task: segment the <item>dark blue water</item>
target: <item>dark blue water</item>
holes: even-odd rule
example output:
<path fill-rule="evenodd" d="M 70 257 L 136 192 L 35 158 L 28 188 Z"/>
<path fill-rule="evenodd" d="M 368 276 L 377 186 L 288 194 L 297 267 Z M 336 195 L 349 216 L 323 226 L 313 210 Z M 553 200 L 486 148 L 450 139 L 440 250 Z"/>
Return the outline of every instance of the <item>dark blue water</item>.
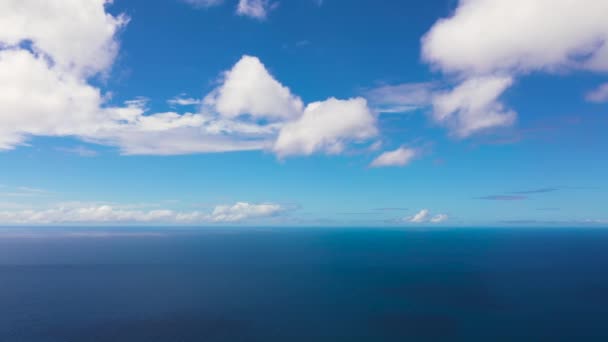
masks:
<path fill-rule="evenodd" d="M 121 236 L 113 233 L 106 237 L 66 236 L 49 231 L 41 236 L 0 236 L 0 341 L 342 341 L 424 341 L 428 340 L 497 341 L 503 340 L 608 341 L 608 230 L 565 229 L 553 230 L 531 229 L 504 230 L 402 231 L 362 229 L 276 229 L 270 230 L 216 229 L 195 232 L 158 230 L 147 236 Z"/>

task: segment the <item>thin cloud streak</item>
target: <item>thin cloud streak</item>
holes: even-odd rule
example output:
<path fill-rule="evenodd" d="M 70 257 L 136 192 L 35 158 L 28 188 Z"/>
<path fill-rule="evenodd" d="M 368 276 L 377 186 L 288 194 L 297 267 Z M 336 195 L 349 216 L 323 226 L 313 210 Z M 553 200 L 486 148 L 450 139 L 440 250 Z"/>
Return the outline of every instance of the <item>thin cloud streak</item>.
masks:
<path fill-rule="evenodd" d="M 491 196 L 476 197 L 475 199 L 485 200 L 498 201 L 517 201 L 529 199 L 528 198 L 527 196 L 503 195 L 489 195 Z"/>

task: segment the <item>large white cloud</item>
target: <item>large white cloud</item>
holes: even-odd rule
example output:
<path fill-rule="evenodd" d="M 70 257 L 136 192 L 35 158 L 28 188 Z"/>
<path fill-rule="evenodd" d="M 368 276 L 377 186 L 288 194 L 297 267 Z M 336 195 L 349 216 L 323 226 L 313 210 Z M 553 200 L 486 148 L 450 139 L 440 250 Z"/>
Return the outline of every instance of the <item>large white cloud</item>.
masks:
<path fill-rule="evenodd" d="M 438 69 L 462 82 L 450 93 L 443 93 L 433 100 L 434 117 L 438 122 L 448 125 L 456 135 L 464 137 L 479 131 L 501 126 L 511 125 L 515 121 L 516 113 L 505 108 L 498 100 L 505 90 L 512 85 L 514 77 L 536 71 L 551 72 L 576 69 L 608 71 L 608 21 L 604 18 L 608 10 L 608 1 L 602 0 L 577 1 L 573 0 L 460 0 L 456 9 L 450 17 L 438 20 L 422 39 L 422 58 Z"/>
<path fill-rule="evenodd" d="M 303 114 L 298 120 L 285 124 L 281 130 L 274 146 L 274 151 L 281 157 L 292 155 L 308 155 L 318 152 L 333 154 L 341 153 L 349 142 L 364 141 L 377 135 L 376 118 L 367 105 L 367 101 L 361 97 L 347 100 L 340 100 L 331 98 L 325 101 L 312 103 L 307 106 Z"/>
<path fill-rule="evenodd" d="M 21 49 L 0 50 L 0 149 L 6 149 L 23 142 L 27 135 L 67 135 L 74 134 L 78 135 L 93 134 L 97 129 L 100 122 L 106 122 L 115 114 L 131 115 L 132 110 L 126 108 L 122 111 L 102 110 L 100 107 L 103 101 L 99 90 L 89 85 L 81 78 L 71 73 L 62 72 L 55 67 L 49 65 L 46 59 Z"/>
<path fill-rule="evenodd" d="M 464 72 L 476 74 L 485 74 L 497 72 L 525 72 L 542 69 L 551 70 L 562 67 L 577 67 L 608 71 L 608 22 L 605 17 L 608 12 L 608 2 L 604 0 L 461 0 L 453 16 L 438 21 L 423 38 L 423 56 L 427 61 L 448 72 Z"/>
<path fill-rule="evenodd" d="M 45 1 L 27 0 L 2 0 L 0 4 L 0 43 L 10 46 L 17 46 L 26 41 L 31 42 L 34 51 L 41 53 L 48 57 L 62 69 L 68 69 L 75 72 L 90 74 L 103 71 L 110 67 L 118 51 L 118 43 L 115 38 L 117 31 L 127 23 L 128 19 L 124 16 L 113 16 L 105 12 L 104 6 L 111 1 L 107 0 L 49 0 Z"/>
<path fill-rule="evenodd" d="M 260 219 L 275 216 L 286 210 L 279 204 L 266 203 L 262 204 L 255 204 L 244 202 L 239 202 L 233 205 L 217 205 L 211 213 L 206 213 L 197 211 L 187 212 L 180 212 L 166 209 L 144 210 L 136 210 L 132 208 L 101 204 L 85 204 L 73 203 L 61 205 L 46 209 L 34 210 L 30 209 L 24 210 L 18 210 L 0 211 L 0 224 L 34 224 L 99 223 L 163 223 L 186 224 L 219 223 L 235 223 L 255 219 Z"/>
<path fill-rule="evenodd" d="M 229 118 L 234 118 L 244 114 L 248 114 L 256 118 L 267 118 L 272 119 L 291 118 L 299 116 L 303 109 L 303 104 L 300 98 L 291 94 L 290 90 L 278 82 L 268 71 L 257 57 L 249 56 L 243 56 L 230 71 L 226 72 L 221 86 L 205 98 L 205 104 L 214 107 L 218 113 Z"/>

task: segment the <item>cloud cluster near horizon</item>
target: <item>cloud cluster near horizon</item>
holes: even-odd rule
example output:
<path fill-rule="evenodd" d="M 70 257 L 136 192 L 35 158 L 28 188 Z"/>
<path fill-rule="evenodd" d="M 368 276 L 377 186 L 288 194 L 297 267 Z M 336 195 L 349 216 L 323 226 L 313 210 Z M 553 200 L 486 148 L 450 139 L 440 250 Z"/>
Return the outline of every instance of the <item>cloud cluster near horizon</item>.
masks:
<path fill-rule="evenodd" d="M 404 221 L 410 223 L 430 223 L 437 224 L 442 223 L 448 220 L 448 215 L 444 214 L 440 214 L 432 215 L 428 209 L 423 209 L 414 215 L 405 218 Z"/>
<path fill-rule="evenodd" d="M 36 210 L 29 209 L 23 210 L 0 211 L 0 225 L 13 224 L 73 224 L 77 223 L 92 224 L 137 223 L 195 224 L 226 223 L 234 223 L 245 222 L 256 219 L 262 219 L 276 216 L 286 212 L 287 208 L 279 204 L 271 203 L 262 203 L 258 204 L 243 202 L 238 202 L 231 205 L 218 205 L 211 212 L 207 213 L 198 211 L 182 212 L 166 209 L 144 210 L 136 210 L 132 208 L 105 204 L 68 203 L 46 209 Z"/>

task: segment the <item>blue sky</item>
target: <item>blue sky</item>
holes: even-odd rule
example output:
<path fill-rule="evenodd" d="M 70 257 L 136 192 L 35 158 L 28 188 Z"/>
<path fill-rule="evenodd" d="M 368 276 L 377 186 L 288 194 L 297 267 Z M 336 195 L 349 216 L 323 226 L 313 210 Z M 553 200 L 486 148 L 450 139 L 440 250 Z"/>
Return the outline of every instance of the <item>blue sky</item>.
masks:
<path fill-rule="evenodd" d="M 608 226 L 607 176 L 608 26 L 599 14 L 608 12 L 608 5 L 600 0 L 574 7 L 570 1 L 444 0 L 423 1 L 315 0 L 188 0 L 49 1 L 45 6 L 36 2 L 11 0 L 0 5 L 0 25 L 7 28 L 0 36 L 0 225 L 158 225 L 436 226 Z"/>

